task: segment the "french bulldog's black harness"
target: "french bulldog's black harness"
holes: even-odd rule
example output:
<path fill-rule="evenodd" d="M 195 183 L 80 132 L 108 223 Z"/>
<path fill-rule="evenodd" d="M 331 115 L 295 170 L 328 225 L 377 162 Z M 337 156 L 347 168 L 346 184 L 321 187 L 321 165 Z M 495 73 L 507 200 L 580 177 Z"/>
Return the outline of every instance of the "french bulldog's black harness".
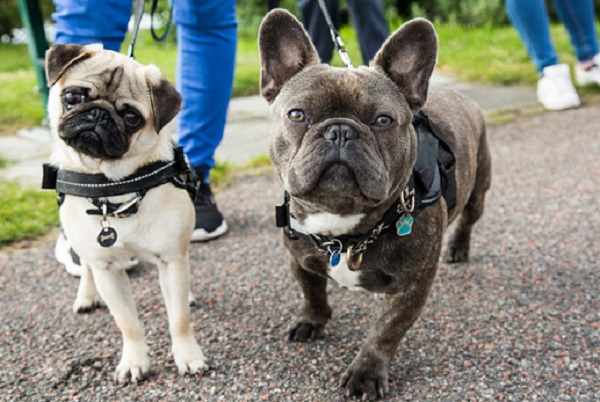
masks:
<path fill-rule="evenodd" d="M 116 241 L 116 231 L 109 225 L 107 217 L 125 218 L 137 213 L 139 205 L 148 190 L 169 182 L 182 189 L 186 190 L 193 202 L 195 198 L 198 184 L 198 178 L 195 172 L 191 167 L 181 147 L 174 147 L 174 161 L 158 161 L 139 168 L 133 174 L 118 181 L 111 180 L 102 174 L 91 174 L 81 173 L 65 169 L 59 169 L 49 164 L 43 164 L 43 172 L 42 189 L 54 189 L 58 193 L 57 198 L 59 206 L 64 202 L 65 194 L 85 198 L 95 207 L 86 211 L 90 215 L 101 215 L 102 230 L 98 237 L 98 241 L 102 247 L 111 247 Z M 106 198 L 135 192 L 133 198 L 123 203 L 111 203 Z"/>
<path fill-rule="evenodd" d="M 414 218 L 427 207 L 436 203 L 443 195 L 449 212 L 456 205 L 455 157 L 440 128 L 433 123 L 424 112 L 420 111 L 413 117 L 412 124 L 417 134 L 418 142 L 418 150 L 417 159 L 409 182 L 399 198 L 385 213 L 381 221 L 369 233 L 354 235 L 342 235 L 334 237 L 303 232 L 289 209 L 290 195 L 286 192 L 284 196 L 284 203 L 276 208 L 276 225 L 283 228 L 285 235 L 291 240 L 302 238 L 310 240 L 318 249 L 328 254 L 330 258 L 330 264 L 335 267 L 339 262 L 341 253 L 346 252 L 349 270 L 358 270 L 362 262 L 362 257 L 368 246 L 376 241 L 379 236 L 394 232 L 399 236 L 404 236 L 411 233 Z"/>

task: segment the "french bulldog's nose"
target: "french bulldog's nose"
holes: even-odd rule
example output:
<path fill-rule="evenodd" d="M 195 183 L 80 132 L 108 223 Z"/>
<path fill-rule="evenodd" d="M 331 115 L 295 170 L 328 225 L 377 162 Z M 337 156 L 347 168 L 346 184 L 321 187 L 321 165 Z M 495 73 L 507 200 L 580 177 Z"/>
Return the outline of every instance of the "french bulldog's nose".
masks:
<path fill-rule="evenodd" d="M 355 130 L 350 125 L 346 124 L 331 124 L 326 130 L 324 134 L 324 138 L 340 146 L 344 146 L 346 143 L 348 141 L 356 139 L 358 136 Z"/>

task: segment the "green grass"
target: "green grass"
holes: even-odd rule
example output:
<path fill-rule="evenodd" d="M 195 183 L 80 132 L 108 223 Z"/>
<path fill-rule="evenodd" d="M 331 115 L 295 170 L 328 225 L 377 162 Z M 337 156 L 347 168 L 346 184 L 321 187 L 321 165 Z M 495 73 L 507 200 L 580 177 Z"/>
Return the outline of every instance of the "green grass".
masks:
<path fill-rule="evenodd" d="M 33 239 L 46 233 L 51 229 L 58 226 L 59 223 L 55 192 L 48 191 L 44 192 L 22 187 L 16 183 L 4 181 L 0 180 L 0 201 L 3 205 L 0 209 L 0 247 L 15 241 L 29 239 Z"/>

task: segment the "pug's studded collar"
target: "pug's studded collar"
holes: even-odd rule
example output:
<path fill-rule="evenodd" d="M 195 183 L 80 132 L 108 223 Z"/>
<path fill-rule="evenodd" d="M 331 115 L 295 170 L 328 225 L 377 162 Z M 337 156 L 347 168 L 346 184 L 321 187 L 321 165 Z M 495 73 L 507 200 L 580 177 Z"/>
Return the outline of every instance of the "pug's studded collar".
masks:
<path fill-rule="evenodd" d="M 158 161 L 142 167 L 132 174 L 119 181 L 114 181 L 101 174 L 91 174 L 81 173 L 65 169 L 59 169 L 48 164 L 44 164 L 42 189 L 54 189 L 58 192 L 57 200 L 60 207 L 66 195 L 86 198 L 95 207 L 86 211 L 89 215 L 100 215 L 102 230 L 98 237 L 98 241 L 102 247 L 111 247 L 116 241 L 116 232 L 109 224 L 108 217 L 125 218 L 137 213 L 139 205 L 148 190 L 169 182 L 182 189 L 186 190 L 193 202 L 195 198 L 198 184 L 198 178 L 195 172 L 191 167 L 181 147 L 174 147 L 174 161 Z M 123 203 L 110 203 L 107 198 L 130 193 L 134 193 L 134 197 Z"/>

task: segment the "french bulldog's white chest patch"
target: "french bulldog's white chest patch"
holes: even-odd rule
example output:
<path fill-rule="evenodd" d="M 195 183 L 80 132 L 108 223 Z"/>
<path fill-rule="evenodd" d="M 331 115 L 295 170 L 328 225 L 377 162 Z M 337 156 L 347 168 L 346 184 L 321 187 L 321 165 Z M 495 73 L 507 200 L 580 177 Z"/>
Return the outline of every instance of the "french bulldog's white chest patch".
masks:
<path fill-rule="evenodd" d="M 358 224 L 364 218 L 365 214 L 341 215 L 324 212 L 308 215 L 300 227 L 294 227 L 305 233 L 318 233 L 336 236 L 347 233 Z M 341 253 L 339 262 L 334 266 L 329 262 L 327 269 L 329 277 L 336 281 L 338 284 L 351 290 L 361 290 L 359 278 L 360 275 L 358 271 L 351 271 L 347 264 L 346 253 Z"/>
<path fill-rule="evenodd" d="M 359 271 L 352 271 L 348 268 L 347 261 L 346 253 L 341 253 L 339 263 L 334 267 L 330 262 L 327 268 L 329 277 L 333 279 L 340 285 L 354 291 L 363 290 L 360 286 L 359 277 Z"/>

